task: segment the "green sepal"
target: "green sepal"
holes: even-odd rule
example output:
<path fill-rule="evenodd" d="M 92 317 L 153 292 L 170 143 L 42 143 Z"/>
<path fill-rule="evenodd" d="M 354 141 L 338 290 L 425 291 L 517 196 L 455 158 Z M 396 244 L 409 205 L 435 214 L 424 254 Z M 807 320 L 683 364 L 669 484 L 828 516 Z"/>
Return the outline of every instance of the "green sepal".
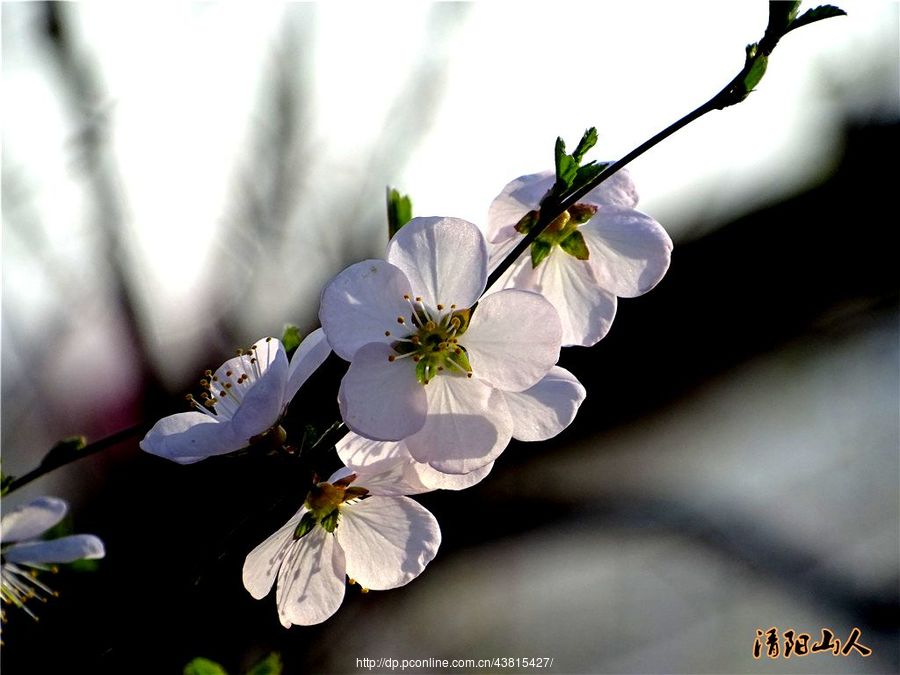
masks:
<path fill-rule="evenodd" d="M 548 256 L 552 249 L 551 245 L 535 239 L 531 246 L 532 267 L 535 268 Z"/>
<path fill-rule="evenodd" d="M 455 310 L 452 312 L 448 321 L 448 326 L 452 323 L 453 319 L 459 319 L 460 324 L 456 331 L 456 336 L 460 336 L 466 332 L 470 324 L 473 308 L 466 308 L 459 310 Z"/>
<path fill-rule="evenodd" d="M 468 373 L 472 372 L 472 369 L 465 348 L 460 346 L 458 353 L 455 351 L 451 357 L 452 361 L 450 363 L 452 368 L 461 372 Z"/>
<path fill-rule="evenodd" d="M 395 189 L 387 187 L 387 214 L 389 239 L 393 237 L 400 229 L 412 219 L 412 207 L 411 200 L 408 195 L 402 195 Z"/>
<path fill-rule="evenodd" d="M 279 652 L 273 652 L 257 663 L 249 669 L 245 675 L 281 675 L 283 668 L 283 663 Z"/>
<path fill-rule="evenodd" d="M 295 529 L 293 536 L 293 540 L 298 540 L 309 533 L 316 526 L 316 516 L 311 512 L 306 512 L 303 516 Z"/>
<path fill-rule="evenodd" d="M 297 326 L 290 324 L 286 324 L 283 333 L 281 341 L 284 347 L 285 351 L 289 354 L 298 347 L 302 340 L 300 330 Z"/>
<path fill-rule="evenodd" d="M 589 250 L 581 232 L 576 230 L 560 243 L 560 249 L 580 260 L 589 260 Z"/>
<path fill-rule="evenodd" d="M 421 384 L 426 385 L 430 380 L 432 375 L 430 366 L 431 366 L 429 359 L 423 358 L 416 363 L 416 367 L 415 369 L 417 381 Z"/>
<path fill-rule="evenodd" d="M 333 533 L 337 526 L 340 515 L 340 510 L 336 508 L 324 516 L 320 521 L 321 526 L 329 533 Z"/>
<path fill-rule="evenodd" d="M 228 675 L 226 670 L 218 663 L 202 657 L 196 657 L 185 666 L 183 671 L 183 675 Z"/>
<path fill-rule="evenodd" d="M 568 212 L 570 216 L 570 224 L 577 226 L 587 223 L 596 213 L 599 208 L 595 205 L 582 203 L 578 203 L 569 208 Z"/>
<path fill-rule="evenodd" d="M 522 217 L 515 226 L 516 231 L 522 234 L 526 234 L 537 224 L 539 216 L 538 211 L 532 210 Z"/>

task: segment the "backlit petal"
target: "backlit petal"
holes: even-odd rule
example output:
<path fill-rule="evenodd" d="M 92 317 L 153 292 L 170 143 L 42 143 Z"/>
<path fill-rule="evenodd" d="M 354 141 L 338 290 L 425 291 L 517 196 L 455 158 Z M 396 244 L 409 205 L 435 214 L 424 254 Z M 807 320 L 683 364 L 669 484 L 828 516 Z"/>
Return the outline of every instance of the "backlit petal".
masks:
<path fill-rule="evenodd" d="M 95 559 L 104 557 L 105 553 L 103 542 L 97 536 L 85 534 L 67 536 L 45 541 L 38 541 L 13 545 L 3 552 L 3 557 L 10 562 L 29 564 L 58 563 L 67 563 L 82 559 Z"/>
<path fill-rule="evenodd" d="M 470 307 L 483 292 L 487 276 L 487 246 L 482 234 L 476 225 L 460 219 L 443 217 L 439 218 L 414 218 L 393 237 L 387 248 L 387 260 L 401 269 L 407 276 L 416 296 L 421 296 L 428 307 L 433 309 L 440 303 L 447 307 L 453 304 L 460 308 Z"/>
<path fill-rule="evenodd" d="M 39 536 L 62 520 L 68 509 L 68 504 L 63 500 L 55 497 L 43 496 L 38 498 L 3 513 L 0 523 L 0 540 L 4 543 L 26 540 Z"/>
<path fill-rule="evenodd" d="M 302 507 L 287 523 L 261 543 L 247 555 L 243 566 L 242 575 L 244 586 L 254 599 L 261 599 L 269 593 L 284 559 L 294 542 L 293 534 L 306 509 Z"/>
<path fill-rule="evenodd" d="M 669 266 L 673 245 L 671 239 L 659 223 L 652 218 L 638 211 L 626 208 L 609 207 L 600 209 L 590 221 L 580 228 L 590 251 L 589 263 L 599 286 L 621 297 L 635 297 L 652 289 L 663 277 Z"/>
<path fill-rule="evenodd" d="M 235 435 L 248 439 L 264 432 L 272 426 L 284 412 L 285 402 L 284 395 L 289 366 L 285 351 L 280 341 L 274 338 L 267 338 L 256 343 L 253 352 L 259 361 L 262 373 L 249 387 L 242 391 L 239 407 L 232 417 Z M 248 386 L 244 385 L 236 385 L 237 389 Z"/>
<path fill-rule="evenodd" d="M 394 352 L 388 345 L 381 343 L 370 343 L 357 351 L 350 366 L 341 383 L 338 397 L 341 414 L 344 421 L 351 430 L 365 437 L 380 440 L 398 440 L 417 432 L 424 424 L 428 404 L 424 386 L 418 383 L 415 374 L 415 364 L 408 358 L 389 362 L 388 357 Z"/>
<path fill-rule="evenodd" d="M 472 317 L 469 329 L 459 340 L 465 347 L 475 377 L 503 390 L 521 391 L 537 383 L 558 360 L 562 335 L 562 329 L 557 311 L 545 298 L 536 293 L 520 290 L 504 290 L 486 297 L 480 301 Z"/>
<path fill-rule="evenodd" d="M 323 290 L 319 314 L 319 318 L 330 345 L 341 358 L 350 361 L 361 346 L 373 342 L 390 342 L 407 333 L 396 319 L 402 316 L 409 326 L 411 310 L 403 295 L 412 295 L 409 281 L 402 271 L 390 263 L 380 260 L 370 259 L 350 266 L 333 278 Z M 393 334 L 386 336 L 385 331 Z"/>
<path fill-rule="evenodd" d="M 599 287 L 587 262 L 578 260 L 556 247 L 536 269 L 532 267 L 530 260 L 517 264 L 509 282 L 518 288 L 530 289 L 542 294 L 557 308 L 562 326 L 562 346 L 576 345 L 591 346 L 607 334 L 614 318 L 617 304 L 616 296 Z"/>
<path fill-rule="evenodd" d="M 194 463 L 210 456 L 228 453 L 246 446 L 247 440 L 236 435 L 230 422 L 218 422 L 214 417 L 198 412 L 184 412 L 163 418 L 154 425 L 139 444 L 142 450 L 182 464 Z"/>
<path fill-rule="evenodd" d="M 342 515 L 336 534 L 338 541 L 345 552 L 347 574 L 365 588 L 376 590 L 384 590 L 402 586 L 418 576 L 435 556 L 441 541 L 440 528 L 434 516 L 419 504 L 405 497 L 372 497 L 343 508 Z"/>
<path fill-rule="evenodd" d="M 304 383 L 324 362 L 331 352 L 331 347 L 327 340 L 323 329 L 319 328 L 308 335 L 299 345 L 291 358 L 288 373 L 288 380 L 285 388 L 284 399 L 286 403 L 290 402 Z"/>
<path fill-rule="evenodd" d="M 554 437 L 571 423 L 586 395 L 586 390 L 572 373 L 562 368 L 555 366 L 540 382 L 525 391 L 515 393 L 503 392 L 513 421 L 513 438 L 524 441 L 541 441 Z"/>
<path fill-rule="evenodd" d="M 323 622 L 335 613 L 342 602 L 345 590 L 345 575 L 346 565 L 344 553 L 332 534 L 317 526 L 292 546 L 284 560 L 278 574 L 278 584 L 276 596 L 279 618 L 284 627 L 292 625 L 310 625 Z"/>
<path fill-rule="evenodd" d="M 427 462 L 442 472 L 464 474 L 476 470 L 493 461 L 508 445 L 512 431 L 512 423 L 505 401 L 488 386 L 477 380 L 447 375 L 436 377 L 425 387 L 428 392 L 428 415 L 422 430 L 406 439 L 407 448 L 417 461 Z"/>

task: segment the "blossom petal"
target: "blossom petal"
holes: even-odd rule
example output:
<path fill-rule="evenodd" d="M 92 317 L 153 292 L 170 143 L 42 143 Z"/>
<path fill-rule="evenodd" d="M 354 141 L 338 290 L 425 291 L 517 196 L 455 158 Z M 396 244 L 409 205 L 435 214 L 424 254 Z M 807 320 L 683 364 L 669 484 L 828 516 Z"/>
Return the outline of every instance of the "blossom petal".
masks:
<path fill-rule="evenodd" d="M 521 236 L 514 228 L 520 219 L 530 211 L 538 209 L 541 200 L 551 188 L 555 180 L 555 171 L 546 171 L 518 177 L 505 186 L 489 207 L 487 237 L 492 244 L 498 244 Z M 637 204 L 638 196 L 633 182 L 627 169 L 622 169 L 609 178 L 583 198 L 582 202 L 600 206 L 613 206 L 632 207 Z"/>
<path fill-rule="evenodd" d="M 284 411 L 285 405 L 284 391 L 287 381 L 289 365 L 284 348 L 280 341 L 274 338 L 267 338 L 256 343 L 253 352 L 258 360 L 262 373 L 243 394 L 239 406 L 232 419 L 236 435 L 249 439 L 264 432 L 274 425 Z"/>
<path fill-rule="evenodd" d="M 323 329 L 319 328 L 306 336 L 297 348 L 291 358 L 288 373 L 288 378 L 284 394 L 285 403 L 290 402 L 304 383 L 324 362 L 331 352 L 331 347 L 327 340 Z"/>
<path fill-rule="evenodd" d="M 325 621 L 337 611 L 344 597 L 346 564 L 344 553 L 333 535 L 328 533 L 321 527 L 317 526 L 295 544 L 290 550 L 279 570 L 276 596 L 279 618 L 283 626 L 316 624 Z"/>
<path fill-rule="evenodd" d="M 468 488 L 478 483 L 488 475 L 494 466 L 494 462 L 492 461 L 479 468 L 464 474 L 445 473 L 426 463 L 416 463 L 416 468 L 420 482 L 430 490 L 460 490 Z"/>
<path fill-rule="evenodd" d="M 343 508 L 341 519 L 335 534 L 346 555 L 348 576 L 365 588 L 376 590 L 386 590 L 404 585 L 419 575 L 435 556 L 441 541 L 441 533 L 437 521 L 429 511 L 414 501 L 405 497 L 371 497 Z"/>
<path fill-rule="evenodd" d="M 411 359 L 403 359 L 391 362 L 387 358 L 394 353 L 388 345 L 381 343 L 369 343 L 357 351 L 350 366 L 341 383 L 338 398 L 342 418 L 351 430 L 363 436 L 377 440 L 398 440 L 416 432 L 423 427 L 428 406 L 425 387 L 416 380 L 414 364 Z"/>
<path fill-rule="evenodd" d="M 86 534 L 67 536 L 45 541 L 38 541 L 12 545 L 2 553 L 4 558 L 10 562 L 28 564 L 55 563 L 67 563 L 82 559 L 95 559 L 104 557 L 105 549 L 102 541 L 97 536 Z"/>
<path fill-rule="evenodd" d="M 512 431 L 512 422 L 505 402 L 500 394 L 478 380 L 446 375 L 434 378 L 425 388 L 428 392 L 428 415 L 422 430 L 405 439 L 408 450 L 417 461 L 426 462 L 441 472 L 465 474 L 480 468 L 496 459 L 508 445 Z"/>
<path fill-rule="evenodd" d="M 0 522 L 0 541 L 7 543 L 29 539 L 39 536 L 62 520 L 68 509 L 68 504 L 63 500 L 55 497 L 43 496 L 28 502 L 4 513 Z"/>
<path fill-rule="evenodd" d="M 409 469 L 404 467 L 405 492 L 397 490 L 388 493 L 379 486 L 374 494 L 404 494 L 409 495 L 438 489 L 459 490 L 467 488 L 479 482 L 487 476 L 493 466 L 491 462 L 480 468 L 465 474 L 449 474 L 442 472 L 428 464 L 414 460 L 404 441 L 389 442 L 373 441 L 349 432 L 335 446 L 341 460 L 352 470 L 368 469 L 372 471 L 387 471 L 396 470 L 394 463 L 400 461 L 410 463 Z M 361 476 L 356 483 L 369 487 L 362 481 L 372 480 Z M 411 477 L 409 472 L 413 472 L 415 479 Z M 415 490 L 410 488 L 417 486 Z"/>
<path fill-rule="evenodd" d="M 635 297 L 652 289 L 663 277 L 669 266 L 673 245 L 669 236 L 658 222 L 641 212 L 629 208 L 605 207 L 600 209 L 590 221 L 580 228 L 590 252 L 588 261 L 600 286 L 620 297 Z"/>
<path fill-rule="evenodd" d="M 389 467 L 399 458 L 405 458 L 412 459 L 403 441 L 377 441 L 366 438 L 352 432 L 349 432 L 335 444 L 335 448 L 339 457 L 344 464 L 352 469 L 368 468 L 374 471 Z"/>
<path fill-rule="evenodd" d="M 269 593 L 284 559 L 294 542 L 293 533 L 306 510 L 304 506 L 279 529 L 250 552 L 245 559 L 242 572 L 243 583 L 248 592 L 256 599 L 261 599 Z"/>
<path fill-rule="evenodd" d="M 341 272 L 328 283 L 322 293 L 319 318 L 330 345 L 341 358 L 350 361 L 359 348 L 371 342 L 390 342 L 396 339 L 398 323 L 397 317 L 410 317 L 411 308 L 404 296 L 412 294 L 409 278 L 399 269 L 386 261 L 371 259 L 350 266 Z M 388 331 L 395 335 L 385 336 Z"/>
<path fill-rule="evenodd" d="M 332 483 L 351 474 L 355 474 L 354 486 L 367 488 L 369 495 L 394 496 L 424 493 L 433 490 L 420 480 L 416 462 L 408 452 L 402 442 L 383 442 L 366 439 L 350 432 L 336 446 L 338 454 L 347 466 L 334 473 L 327 481 Z M 356 457 L 364 463 L 357 465 L 351 460 Z M 369 459 L 370 452 L 376 457 Z M 344 460 L 345 455 L 350 461 Z"/>
<path fill-rule="evenodd" d="M 612 206 L 617 207 L 632 208 L 637 205 L 639 199 L 637 191 L 628 169 L 621 169 L 614 174 L 586 195 L 581 201 L 587 203 L 602 207 Z"/>
<path fill-rule="evenodd" d="M 247 445 L 247 439 L 236 436 L 231 422 L 218 422 L 215 417 L 198 412 L 184 412 L 163 418 L 154 425 L 139 444 L 143 451 L 183 464 L 194 463 L 210 456 L 223 454 L 237 450 Z"/>
<path fill-rule="evenodd" d="M 578 260 L 555 247 L 538 268 L 532 268 L 530 260 L 517 263 L 509 282 L 517 288 L 529 289 L 541 293 L 557 308 L 562 325 L 562 346 L 576 345 L 592 346 L 608 333 L 615 315 L 617 303 L 616 296 L 599 287 L 587 262 Z"/>
<path fill-rule="evenodd" d="M 416 296 L 421 296 L 428 307 L 435 308 L 439 303 L 448 307 L 454 303 L 460 308 L 469 308 L 483 292 L 487 276 L 487 245 L 481 232 L 476 225 L 457 218 L 430 217 L 412 219 L 389 242 L 386 259 L 406 273 Z"/>
<path fill-rule="evenodd" d="M 470 326 L 459 341 L 465 346 L 475 377 L 498 388 L 511 391 L 521 391 L 537 383 L 559 359 L 562 328 L 557 311 L 545 298 L 534 292 L 519 290 L 505 290 L 489 295 L 481 300 L 473 314 Z"/>
<path fill-rule="evenodd" d="M 557 435 L 571 423 L 586 395 L 586 390 L 572 373 L 556 365 L 540 382 L 525 391 L 515 393 L 503 392 L 513 423 L 513 438 L 524 441 L 537 441 L 546 440 Z"/>

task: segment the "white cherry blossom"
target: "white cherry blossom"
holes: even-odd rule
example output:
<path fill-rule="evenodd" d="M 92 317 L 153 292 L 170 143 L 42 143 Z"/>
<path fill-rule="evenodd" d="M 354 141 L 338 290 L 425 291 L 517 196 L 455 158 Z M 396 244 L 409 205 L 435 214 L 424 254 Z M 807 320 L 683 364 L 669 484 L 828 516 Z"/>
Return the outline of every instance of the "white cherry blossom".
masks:
<path fill-rule="evenodd" d="M 513 419 L 512 437 L 522 441 L 541 441 L 554 437 L 571 423 L 586 395 L 585 389 L 573 374 L 557 365 L 537 384 L 522 392 L 502 392 Z M 493 462 L 466 474 L 448 474 L 437 469 L 426 462 L 419 462 L 414 459 L 404 441 L 374 441 L 350 432 L 336 444 L 337 453 L 346 466 L 354 470 L 378 471 L 393 465 L 397 460 L 411 463 L 410 470 L 422 487 L 422 491 L 439 489 L 460 490 L 476 484 L 486 477 L 493 467 Z"/>
<path fill-rule="evenodd" d="M 580 203 L 555 220 L 532 246 L 532 257 L 524 255 L 504 273 L 496 287 L 529 289 L 542 293 L 558 309 L 563 328 L 563 345 L 593 345 L 607 334 L 615 315 L 618 297 L 635 297 L 649 291 L 661 280 L 668 268 L 672 249 L 672 242 L 665 230 L 652 218 L 634 209 L 639 198 L 627 170 L 621 170 L 584 197 Z M 489 209 L 487 235 L 491 249 L 490 268 L 494 270 L 523 236 L 528 227 L 527 221 L 516 227 L 527 214 L 537 209 L 542 198 L 554 184 L 554 172 L 543 172 L 519 177 L 504 187 Z M 535 267 L 535 255 L 539 261 Z"/>
<path fill-rule="evenodd" d="M 280 621 L 286 627 L 321 623 L 336 612 L 344 597 L 346 576 L 366 590 L 385 590 L 403 586 L 418 576 L 435 556 L 441 541 L 440 529 L 434 515 L 405 495 L 425 491 L 410 471 L 408 462 L 394 462 L 375 471 L 352 472 L 345 468 L 313 487 L 300 510 L 284 525 L 249 554 L 243 566 L 243 584 L 254 598 L 261 599 L 269 593 L 277 578 L 276 602 Z"/>
<path fill-rule="evenodd" d="M 330 348 L 322 330 L 318 329 L 306 337 L 298 347 L 289 364 L 283 345 L 276 338 L 264 338 L 255 343 L 250 349 L 227 361 L 214 372 L 208 371 L 201 384 L 206 391 L 202 403 L 188 397 L 195 410 L 165 417 L 155 424 L 140 443 L 140 447 L 147 452 L 184 464 L 193 463 L 214 455 L 220 455 L 238 450 L 269 435 L 284 434 L 278 423 L 288 405 L 301 386 L 330 354 Z"/>
<path fill-rule="evenodd" d="M 560 320 L 554 307 L 539 294 L 520 290 L 501 291 L 479 300 L 486 284 L 488 255 L 485 239 L 474 224 L 455 218 L 415 218 L 402 228 L 388 244 L 386 260 L 369 260 L 350 266 L 328 283 L 321 296 L 320 321 L 336 354 L 352 363 L 341 384 L 338 402 L 347 427 L 361 436 L 377 441 L 404 441 L 413 458 L 443 472 L 465 474 L 489 464 L 503 451 L 512 435 L 514 422 L 503 393 L 527 390 L 541 380 L 558 360 L 561 335 Z"/>
<path fill-rule="evenodd" d="M 19 607 L 35 618 L 34 614 L 25 604 L 31 598 L 55 595 L 37 576 L 37 571 L 49 570 L 53 564 L 71 562 L 82 559 L 95 559 L 105 557 L 104 545 L 98 537 L 88 534 L 71 535 L 47 540 L 38 539 L 41 535 L 61 521 L 68 509 L 66 502 L 56 497 L 41 497 L 3 514 L 0 524 L 0 555 L 2 562 L 0 569 L 0 597 L 3 603 Z"/>

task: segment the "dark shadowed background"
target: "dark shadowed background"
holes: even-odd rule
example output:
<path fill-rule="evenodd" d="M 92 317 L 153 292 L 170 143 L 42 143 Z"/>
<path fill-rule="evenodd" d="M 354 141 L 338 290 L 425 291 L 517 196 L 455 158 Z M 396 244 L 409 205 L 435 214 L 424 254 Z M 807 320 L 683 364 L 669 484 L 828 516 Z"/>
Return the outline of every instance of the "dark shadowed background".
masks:
<path fill-rule="evenodd" d="M 790 34 L 778 48 L 758 92 L 739 107 L 704 118 L 633 164 L 643 210 L 660 220 L 677 242 L 671 270 L 651 294 L 622 302 L 610 335 L 594 348 L 565 350 L 561 362 L 582 380 L 589 394 L 574 425 L 550 443 L 510 445 L 487 480 L 468 491 L 421 496 L 441 522 L 444 543 L 423 576 L 401 590 L 363 595 L 352 586 L 338 615 L 319 627 L 281 629 L 272 597 L 255 602 L 241 586 L 244 555 L 293 513 L 304 496 L 296 464 L 259 457 L 220 458 L 184 468 L 141 454 L 136 439 L 65 468 L 4 499 L 4 509 L 43 493 L 68 498 L 76 531 L 100 534 L 109 552 L 95 572 L 62 571 L 49 580 L 62 596 L 39 607 L 40 623 L 12 610 L 3 629 L 2 669 L 12 673 L 177 673 L 194 656 L 213 658 L 236 674 L 273 649 L 282 653 L 287 673 L 358 673 L 357 659 L 553 657 L 555 673 L 897 672 L 900 668 L 900 422 L 896 224 L 899 7 L 878 1 L 840 3 L 850 14 Z M 764 2 L 648 4 L 596 3 L 508 3 L 223 5 L 215 4 L 2 4 L 3 150 L 2 444 L 4 473 L 23 474 L 60 438 L 80 432 L 92 440 L 178 410 L 204 370 L 288 322 L 313 329 L 321 285 L 346 264 L 384 251 L 384 185 L 411 193 L 417 215 L 454 215 L 483 224 L 490 201 L 510 178 L 549 167 L 557 134 L 575 142 L 586 126 L 600 129 L 596 157 L 615 159 L 710 96 L 741 67 L 744 44 L 758 39 L 767 19 Z M 874 655 L 753 660 L 755 630 L 773 626 L 815 634 L 830 627 L 841 639 L 857 626 Z M 335 395 L 344 364 L 333 356 L 290 408 L 295 429 L 336 420 Z"/>

